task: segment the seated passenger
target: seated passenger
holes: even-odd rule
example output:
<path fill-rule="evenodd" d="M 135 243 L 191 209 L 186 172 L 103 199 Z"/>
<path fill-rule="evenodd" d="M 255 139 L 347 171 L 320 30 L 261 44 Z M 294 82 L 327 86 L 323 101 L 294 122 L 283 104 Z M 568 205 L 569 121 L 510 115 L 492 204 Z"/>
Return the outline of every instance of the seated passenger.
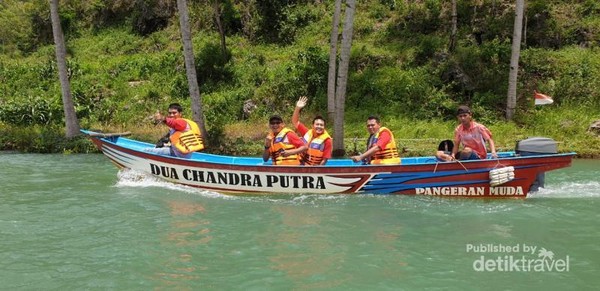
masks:
<path fill-rule="evenodd" d="M 306 151 L 307 147 L 304 143 L 298 136 L 298 135 L 288 128 L 286 128 L 281 117 L 277 115 L 272 115 L 269 120 L 270 133 L 266 136 L 263 155 L 263 161 L 267 162 L 270 158 L 274 165 L 300 165 L 299 153 Z"/>
<path fill-rule="evenodd" d="M 363 161 L 366 164 L 373 164 L 377 165 L 384 164 L 400 164 L 401 160 L 398 152 L 393 134 L 388 128 L 381 126 L 379 118 L 375 116 L 369 116 L 367 120 L 367 130 L 370 134 L 367 145 L 367 151 L 359 155 L 353 156 L 350 158 L 355 162 Z"/>
<path fill-rule="evenodd" d="M 158 122 L 166 124 L 170 129 L 167 135 L 160 139 L 155 148 L 146 148 L 145 151 L 157 154 L 173 156 L 183 158 L 190 158 L 195 151 L 200 151 L 204 149 L 204 140 L 197 123 L 189 119 L 182 118 L 182 106 L 177 103 L 171 103 L 168 108 L 168 116 L 164 117 L 158 112 L 154 115 L 154 119 Z"/>
<path fill-rule="evenodd" d="M 491 132 L 488 128 L 483 125 L 476 122 L 472 119 L 472 113 L 469 107 L 462 105 L 457 109 L 457 117 L 460 124 L 456 127 L 454 135 L 454 144 L 455 146 L 452 151 L 452 155 L 461 160 L 471 160 L 486 159 L 487 157 L 486 141 L 489 143 L 492 158 L 498 158 Z M 459 146 L 462 145 L 463 149 L 459 151 Z"/>
<path fill-rule="evenodd" d="M 332 154 L 332 138 L 325 129 L 325 120 L 320 116 L 316 116 L 313 120 L 312 129 L 308 129 L 300 120 L 300 112 L 307 102 L 308 98 L 303 95 L 297 102 L 292 118 L 292 123 L 300 134 L 304 142 L 307 146 L 307 151 L 300 154 L 301 162 L 305 165 L 322 165 L 326 164 L 327 160 L 331 158 Z"/>

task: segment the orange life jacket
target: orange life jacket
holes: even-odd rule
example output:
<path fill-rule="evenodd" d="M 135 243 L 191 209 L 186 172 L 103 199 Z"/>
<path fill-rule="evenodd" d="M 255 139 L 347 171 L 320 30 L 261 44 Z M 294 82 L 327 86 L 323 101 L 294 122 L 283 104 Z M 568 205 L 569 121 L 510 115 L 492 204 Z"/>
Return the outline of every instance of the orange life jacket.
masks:
<path fill-rule="evenodd" d="M 203 139 L 201 133 L 197 124 L 193 121 L 188 119 L 184 119 L 188 125 L 188 128 L 184 131 L 175 131 L 169 138 L 173 146 L 179 151 L 184 154 L 186 154 L 197 151 L 200 151 L 204 149 Z"/>
<path fill-rule="evenodd" d="M 309 130 L 303 137 L 304 142 L 308 145 L 308 150 L 301 155 L 301 160 L 307 165 L 320 165 L 323 159 L 324 154 L 325 142 L 327 139 L 331 139 L 330 135 L 325 130 L 323 134 L 313 138 L 314 130 Z"/>
<path fill-rule="evenodd" d="M 268 135 L 271 137 L 272 141 L 271 140 L 270 154 L 274 165 L 300 165 L 299 157 L 297 154 L 291 155 L 284 157 L 280 154 L 285 150 L 291 150 L 297 148 L 292 144 L 290 144 L 287 135 L 291 130 L 287 128 L 283 128 L 275 137 L 272 132 Z"/>
<path fill-rule="evenodd" d="M 398 152 L 393 134 L 389 129 L 385 127 L 381 127 L 377 133 L 370 139 L 368 145 L 368 149 L 377 142 L 381 133 L 385 131 L 389 132 L 390 136 L 390 141 L 385 147 L 374 154 L 371 158 L 370 164 L 400 164 L 401 162 Z"/>

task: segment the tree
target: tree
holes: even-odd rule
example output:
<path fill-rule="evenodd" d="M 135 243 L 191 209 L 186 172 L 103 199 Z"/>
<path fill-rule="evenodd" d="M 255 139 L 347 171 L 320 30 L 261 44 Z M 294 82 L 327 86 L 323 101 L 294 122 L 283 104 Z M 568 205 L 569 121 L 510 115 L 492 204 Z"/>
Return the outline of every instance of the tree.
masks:
<path fill-rule="evenodd" d="M 454 52 L 456 45 L 457 24 L 457 13 L 456 0 L 452 0 L 451 5 L 451 14 L 452 12 L 451 18 L 452 16 L 451 23 L 451 35 L 449 47 L 449 52 Z"/>
<path fill-rule="evenodd" d="M 51 20 L 56 51 L 55 49 L 59 78 L 61 85 L 61 89 L 64 113 L 65 114 L 66 130 L 66 138 L 73 138 L 79 134 L 80 127 L 77 118 L 72 97 L 66 63 L 66 51 L 63 33 L 58 12 L 58 0 L 50 0 L 50 4 Z"/>
<path fill-rule="evenodd" d="M 224 29 L 222 21 L 222 6 L 220 2 L 220 0 L 212 0 L 212 1 L 211 5 L 213 9 L 214 17 L 220 37 L 221 48 L 223 56 L 227 55 L 226 40 L 225 29 Z"/>
<path fill-rule="evenodd" d="M 510 65 L 509 82 L 507 97 L 506 119 L 511 121 L 514 116 L 516 105 L 517 82 L 519 63 L 521 40 L 523 25 L 524 4 L 524 0 L 516 0 L 515 15 L 514 27 L 513 34 Z"/>
<path fill-rule="evenodd" d="M 336 83 L 337 83 L 335 95 L 335 111 L 334 126 L 333 149 L 333 155 L 337 157 L 345 155 L 344 136 L 344 120 L 345 106 L 346 90 L 351 49 L 353 29 L 353 23 L 355 8 L 355 0 L 346 0 L 345 19 L 342 32 L 342 39 L 340 55 L 340 60 Z"/>
<path fill-rule="evenodd" d="M 239 6 L 240 19 L 242 27 L 242 32 L 250 41 L 254 41 L 255 36 L 255 32 L 252 26 L 253 20 L 253 15 L 255 7 L 254 4 L 255 0 L 241 0 L 237 2 Z"/>
<path fill-rule="evenodd" d="M 328 119 L 333 122 L 335 118 L 335 95 L 337 58 L 337 46 L 339 38 L 338 31 L 340 14 L 341 12 L 341 0 L 336 0 L 335 3 L 334 13 L 332 21 L 332 29 L 330 39 L 329 66 L 328 75 L 327 98 L 327 106 Z"/>
<path fill-rule="evenodd" d="M 202 100 L 199 90 L 198 82 L 195 67 L 195 63 L 189 21 L 189 14 L 186 0 L 177 0 L 177 5 L 179 13 L 180 29 L 181 30 L 184 53 L 185 64 L 190 96 L 191 100 L 192 118 L 199 126 L 202 136 L 206 142 L 208 135 L 205 127 Z"/>

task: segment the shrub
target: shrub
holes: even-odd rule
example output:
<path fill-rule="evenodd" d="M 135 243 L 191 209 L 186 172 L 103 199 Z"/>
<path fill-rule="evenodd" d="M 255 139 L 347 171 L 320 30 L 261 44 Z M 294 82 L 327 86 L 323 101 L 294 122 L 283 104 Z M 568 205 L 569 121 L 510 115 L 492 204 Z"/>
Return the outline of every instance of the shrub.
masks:
<path fill-rule="evenodd" d="M 0 150 L 17 150 L 22 152 L 41 153 L 72 153 L 70 152 L 82 153 L 97 152 L 97 150 L 87 137 L 83 136 L 79 136 L 69 139 L 65 138 L 64 129 L 60 126 L 55 125 L 49 126 L 36 125 L 27 127 L 19 126 L 8 126 L 0 124 L 3 133 L 0 137 Z"/>
<path fill-rule="evenodd" d="M 41 125 L 58 124 L 62 122 L 62 107 L 61 103 L 55 102 L 51 102 L 39 97 L 29 98 L 18 98 L 21 100 L 11 100 L 3 104 L 0 108 L 0 121 L 1 121 L 10 125 L 18 125 L 22 126 L 29 125 Z"/>
<path fill-rule="evenodd" d="M 213 43 L 208 43 L 201 47 L 195 59 L 197 78 L 199 84 L 203 89 L 204 92 L 209 92 L 213 90 L 222 82 L 229 81 L 232 86 L 233 74 L 229 65 L 232 55 L 229 50 L 223 52 L 220 45 Z"/>

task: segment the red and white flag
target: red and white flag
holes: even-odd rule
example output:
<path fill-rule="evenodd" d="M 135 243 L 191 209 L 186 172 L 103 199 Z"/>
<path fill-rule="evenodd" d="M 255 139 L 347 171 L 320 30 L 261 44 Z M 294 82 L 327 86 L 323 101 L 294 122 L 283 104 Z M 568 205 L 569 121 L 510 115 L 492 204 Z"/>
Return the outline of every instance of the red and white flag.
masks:
<path fill-rule="evenodd" d="M 535 105 L 544 105 L 551 104 L 553 103 L 553 99 L 551 97 L 544 94 L 538 92 L 534 90 L 534 95 Z"/>

